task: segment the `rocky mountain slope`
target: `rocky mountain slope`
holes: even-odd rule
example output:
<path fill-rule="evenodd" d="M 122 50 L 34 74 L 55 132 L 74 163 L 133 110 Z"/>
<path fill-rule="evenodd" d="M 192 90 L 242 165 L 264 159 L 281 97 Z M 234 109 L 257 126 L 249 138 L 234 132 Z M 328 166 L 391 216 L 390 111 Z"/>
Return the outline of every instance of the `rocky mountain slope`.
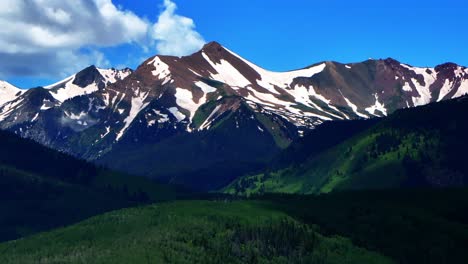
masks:
<path fill-rule="evenodd" d="M 400 63 L 392 59 L 366 61 L 359 63 L 342 64 L 335 62 L 323 62 L 298 70 L 287 72 L 272 72 L 255 65 L 217 43 L 212 41 L 201 50 L 187 57 L 155 56 L 145 61 L 134 71 L 104 70 L 90 67 L 56 84 L 24 91 L 9 88 L 8 95 L 0 107 L 0 128 L 9 130 L 59 150 L 113 167 L 167 181 L 195 185 L 205 182 L 204 188 L 218 187 L 244 172 L 258 167 L 303 134 L 325 121 L 336 120 L 361 119 L 387 115 L 400 109 L 458 97 L 468 92 L 468 69 L 451 63 L 444 64 L 433 68 L 419 68 Z"/>

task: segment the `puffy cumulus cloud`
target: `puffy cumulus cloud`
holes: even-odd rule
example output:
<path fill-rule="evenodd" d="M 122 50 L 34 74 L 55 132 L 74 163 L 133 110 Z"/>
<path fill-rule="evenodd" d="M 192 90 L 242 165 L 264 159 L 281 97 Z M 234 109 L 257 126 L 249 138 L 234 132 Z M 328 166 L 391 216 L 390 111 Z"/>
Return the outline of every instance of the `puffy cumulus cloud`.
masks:
<path fill-rule="evenodd" d="M 68 74 L 85 65 L 94 64 L 106 64 L 107 60 L 96 50 L 100 47 L 108 47 L 126 43 L 145 43 L 151 26 L 147 21 L 126 10 L 119 9 L 109 0 L 1 0 L 0 5 L 0 57 L 2 63 L 0 67 L 0 75 L 5 76 L 37 75 L 48 76 Z"/>
<path fill-rule="evenodd" d="M 160 15 L 156 24 L 153 25 L 152 36 L 157 42 L 156 48 L 159 54 L 181 56 L 186 55 L 198 50 L 204 45 L 205 41 L 201 35 L 195 30 L 195 24 L 193 20 L 187 17 L 181 16 L 175 13 L 177 7 L 175 3 L 169 0 L 164 0 L 164 10 Z"/>
<path fill-rule="evenodd" d="M 158 53 L 168 55 L 185 55 L 201 47 L 205 40 L 196 32 L 193 20 L 176 14 L 176 5 L 168 0 L 164 0 L 164 8 L 155 24 L 131 12 L 113 4 L 111 0 L 0 0 L 0 75 L 0 79 L 23 76 L 49 77 L 58 78 L 73 73 L 92 64 L 104 67 L 111 65 L 102 52 L 101 48 L 118 46 L 124 44 L 134 44 L 141 47 L 142 53 L 133 55 L 133 57 L 141 57 L 147 52 L 152 52 L 150 45 L 155 46 Z"/>
<path fill-rule="evenodd" d="M 0 22 L 3 26 L 0 30 L 0 49 L 9 53 L 21 52 L 26 53 L 32 53 L 49 48 L 75 48 L 87 45 L 110 46 L 132 41 L 137 42 L 145 38 L 148 27 L 148 23 L 131 12 L 119 9 L 109 0 L 77 0 L 73 1 L 55 0 L 1 0 L 0 5 Z"/>

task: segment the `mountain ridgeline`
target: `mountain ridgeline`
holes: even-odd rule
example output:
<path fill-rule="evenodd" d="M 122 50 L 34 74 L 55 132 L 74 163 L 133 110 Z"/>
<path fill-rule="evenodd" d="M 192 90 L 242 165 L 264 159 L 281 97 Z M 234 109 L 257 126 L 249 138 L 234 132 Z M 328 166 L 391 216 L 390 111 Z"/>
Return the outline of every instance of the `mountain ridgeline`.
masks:
<path fill-rule="evenodd" d="M 201 190 L 212 190 L 221 188 L 242 174 L 258 172 L 291 143 L 325 122 L 364 119 L 387 116 L 397 110 L 460 97 L 468 92 L 468 69 L 449 62 L 432 68 L 414 67 L 391 59 L 366 61 L 358 63 L 323 62 L 290 72 L 272 72 L 261 68 L 215 42 L 211 42 L 192 55 L 183 57 L 157 56 L 148 59 L 135 70 L 99 69 L 93 66 L 55 84 L 23 91 L 5 83 L 0 86 L 0 127 L 65 153 L 119 170 Z"/>

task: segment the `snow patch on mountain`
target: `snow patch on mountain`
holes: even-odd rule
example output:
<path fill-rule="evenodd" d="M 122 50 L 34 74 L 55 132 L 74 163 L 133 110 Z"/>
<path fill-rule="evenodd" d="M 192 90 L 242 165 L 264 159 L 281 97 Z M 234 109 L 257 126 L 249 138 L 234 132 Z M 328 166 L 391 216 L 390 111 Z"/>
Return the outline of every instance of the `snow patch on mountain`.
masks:
<path fill-rule="evenodd" d="M 108 135 L 111 131 L 110 126 L 107 126 L 105 127 L 106 131 L 105 133 L 100 135 L 101 139 L 102 139 Z"/>
<path fill-rule="evenodd" d="M 211 60 L 208 55 L 202 52 L 203 57 L 213 68 L 217 72 L 210 74 L 212 79 L 218 81 L 222 82 L 236 88 L 243 88 L 251 84 L 238 70 L 227 61 L 222 58 L 219 63 L 216 63 Z"/>
<path fill-rule="evenodd" d="M 338 109 L 338 108 L 331 104 L 331 100 L 330 100 L 319 94 L 314 90 L 313 86 L 309 86 L 309 90 L 308 90 L 310 95 L 325 103 L 330 108 L 344 116 L 344 118 L 349 119 L 347 120 L 351 119 L 344 113 Z M 341 117 L 338 118 L 342 119 Z"/>
<path fill-rule="evenodd" d="M 63 114 L 65 114 L 60 118 L 60 122 L 62 126 L 70 128 L 75 131 L 79 132 L 83 131 L 91 126 L 95 125 L 98 121 L 90 116 L 88 112 L 82 111 L 78 113 L 69 112 L 64 110 Z"/>
<path fill-rule="evenodd" d="M 318 118 L 322 120 L 330 121 L 333 120 L 329 117 L 325 116 L 310 112 L 305 112 L 295 107 L 289 106 L 287 106 L 286 109 L 287 110 L 290 112 L 294 113 L 296 116 L 300 116 L 313 117 Z"/>
<path fill-rule="evenodd" d="M 217 89 L 200 81 L 195 83 L 196 86 L 200 88 L 203 92 L 203 97 L 199 98 L 198 102 L 195 102 L 192 91 L 186 89 L 180 88 L 176 88 L 176 94 L 175 92 L 176 101 L 177 105 L 186 110 L 188 110 L 190 114 L 189 118 L 190 122 L 191 122 L 195 114 L 200 106 L 206 103 L 207 99 L 207 94 L 211 93 L 216 91 Z M 175 117 L 179 119 L 177 115 L 175 113 Z"/>
<path fill-rule="evenodd" d="M 106 107 L 109 106 L 110 102 L 110 97 L 109 93 L 105 92 L 107 93 L 103 93 L 102 95 L 104 103 L 104 104 Z"/>
<path fill-rule="evenodd" d="M 168 115 L 166 114 L 164 114 L 157 110 L 154 110 L 154 111 L 157 115 L 161 117 L 162 118 L 159 118 L 157 122 L 160 123 L 164 123 L 169 121 L 170 120 Z"/>
<path fill-rule="evenodd" d="M 446 79 L 440 91 L 439 96 L 437 100 L 438 102 L 442 100 L 445 96 L 451 92 L 453 88 L 453 86 L 452 82 L 448 79 Z"/>
<path fill-rule="evenodd" d="M 172 107 L 168 109 L 171 113 L 178 121 L 179 122 L 185 119 L 187 117 L 182 113 L 181 113 L 177 107 Z"/>
<path fill-rule="evenodd" d="M 454 73 L 455 73 L 455 77 L 458 78 L 460 78 L 464 76 L 464 70 L 461 68 L 463 67 L 457 66 L 457 68 Z"/>
<path fill-rule="evenodd" d="M 189 68 L 190 71 L 194 74 L 199 77 L 203 77 L 198 73 L 194 71 L 194 70 Z"/>
<path fill-rule="evenodd" d="M 73 84 L 73 80 L 76 78 L 74 77 L 69 81 L 67 82 L 63 88 L 60 88 L 55 91 L 50 91 L 50 93 L 54 98 L 60 102 L 63 102 L 69 99 L 74 97 L 88 94 L 98 91 L 98 87 L 96 83 L 93 83 L 83 88 L 77 85 Z"/>
<path fill-rule="evenodd" d="M 41 105 L 40 110 L 43 111 L 47 110 L 52 108 L 52 106 L 46 104 L 42 104 L 44 105 Z"/>
<path fill-rule="evenodd" d="M 196 86 L 202 89 L 202 91 L 206 94 L 213 92 L 215 92 L 217 89 L 216 88 L 209 85 L 203 82 L 199 81 L 195 83 Z"/>
<path fill-rule="evenodd" d="M 418 75 L 422 75 L 424 79 L 424 84 L 419 82 L 417 79 L 413 78 L 411 79 L 413 84 L 416 88 L 416 89 L 420 97 L 413 97 L 412 99 L 414 106 L 418 106 L 427 104 L 431 102 L 432 97 L 430 89 L 429 89 L 432 84 L 437 80 L 437 76 L 434 75 L 434 68 L 424 68 L 414 67 L 404 64 L 400 64 L 404 67 L 412 71 Z M 430 73 L 427 73 L 429 69 Z"/>
<path fill-rule="evenodd" d="M 85 117 L 86 115 L 87 117 L 87 113 L 85 112 L 81 112 L 78 114 L 70 113 L 66 111 L 64 112 L 67 117 L 73 120 L 79 120 Z"/>
<path fill-rule="evenodd" d="M 192 92 L 188 90 L 181 88 L 176 88 L 176 95 L 175 93 L 176 101 L 177 105 L 178 105 L 182 108 L 189 111 L 190 113 L 189 119 L 192 120 L 192 119 L 201 103 L 204 103 L 204 100 L 200 99 L 198 104 L 194 102 L 194 101 Z"/>
<path fill-rule="evenodd" d="M 165 63 L 161 60 L 159 56 L 156 56 L 153 60 L 148 63 L 148 65 L 153 64 L 156 70 L 152 71 L 153 76 L 156 76 L 158 79 L 163 81 L 163 85 L 167 83 L 171 80 L 171 73 L 169 67 L 169 65 Z"/>
<path fill-rule="evenodd" d="M 380 116 L 378 115 L 377 115 L 376 111 L 378 111 L 382 113 L 386 116 L 387 116 L 387 110 L 384 105 L 384 104 L 379 102 L 379 98 L 377 94 L 375 94 L 375 98 L 376 100 L 375 104 L 367 108 L 365 108 L 366 111 L 371 114 L 376 116 Z"/>
<path fill-rule="evenodd" d="M 57 100 L 61 103 L 69 99 L 79 96 L 90 94 L 95 92 L 99 90 L 99 83 L 94 82 L 85 87 L 81 87 L 73 83 L 75 80 L 77 75 L 75 74 L 55 83 L 50 85 L 44 86 L 45 89 L 48 89 L 50 94 Z M 133 72 L 129 69 L 118 70 L 116 69 L 105 69 L 95 68 L 99 73 L 103 79 L 105 85 L 111 84 L 124 79 L 129 76 Z M 106 101 L 106 106 L 108 105 L 108 101 Z"/>
<path fill-rule="evenodd" d="M 25 98 L 21 98 L 8 102 L 4 103 L 1 107 L 0 112 L 0 121 L 2 121 L 8 117 L 13 111 L 23 103 L 24 99 Z"/>
<path fill-rule="evenodd" d="M 293 90 L 287 90 L 294 98 L 297 103 L 304 105 L 308 107 L 313 108 L 332 116 L 339 119 L 343 119 L 343 118 L 332 113 L 326 111 L 319 106 L 310 99 L 310 98 L 315 91 L 312 92 L 309 90 L 304 86 L 300 85 L 296 85 Z"/>
<path fill-rule="evenodd" d="M 287 106 L 291 105 L 291 103 L 283 101 L 277 98 L 272 94 L 268 93 L 263 93 L 258 91 L 254 89 L 248 89 L 250 93 L 252 96 L 247 97 L 247 99 L 254 100 L 259 103 L 268 105 L 273 106 L 277 105 L 282 106 Z M 260 101 L 254 99 L 251 97 L 253 97 L 260 100 Z"/>
<path fill-rule="evenodd" d="M 33 122 L 37 120 L 39 116 L 39 113 L 36 113 L 34 117 L 33 118 L 32 120 L 31 118 L 31 122 Z"/>
<path fill-rule="evenodd" d="M 206 103 L 207 98 L 207 94 L 216 91 L 216 88 L 210 86 L 202 82 L 199 82 L 195 83 L 196 86 L 201 88 L 204 93 L 202 97 L 199 99 L 197 103 L 194 101 L 193 94 L 191 91 L 181 88 L 176 88 L 176 95 L 175 93 L 176 101 L 177 105 L 184 109 L 189 111 L 191 113 L 190 114 L 189 118 L 191 122 L 195 114 L 200 106 Z"/>
<path fill-rule="evenodd" d="M 412 89 L 409 83 L 407 82 L 406 81 L 402 87 L 403 91 L 408 92 L 412 92 Z"/>
<path fill-rule="evenodd" d="M 136 117 L 140 112 L 142 110 L 150 103 L 146 102 L 144 102 L 147 96 L 148 96 L 148 92 L 145 93 L 138 90 L 135 92 L 136 96 L 132 97 L 131 102 L 131 106 L 129 114 L 124 120 L 124 126 L 117 134 L 116 141 L 119 141 L 124 134 L 124 133 L 131 124 Z"/>
<path fill-rule="evenodd" d="M 71 81 L 72 82 L 75 77 L 75 75 L 71 75 L 73 76 L 70 76 L 64 79 L 52 84 L 51 84 L 43 87 L 46 89 L 51 89 L 58 86 L 62 86 Z"/>
<path fill-rule="evenodd" d="M 221 107 L 221 105 L 217 105 L 213 111 L 212 111 L 208 117 L 202 124 L 199 129 L 200 130 L 209 129 L 209 128 L 211 125 L 212 120 L 213 122 L 213 118 L 218 112 Z"/>
<path fill-rule="evenodd" d="M 314 104 L 314 106 L 310 104 L 312 104 L 312 103 L 310 99 L 310 94 L 306 87 L 301 85 L 296 85 L 293 90 L 289 91 L 289 92 L 294 98 L 296 102 L 303 104 L 310 107 L 319 107 Z"/>
<path fill-rule="evenodd" d="M 457 91 L 453 97 L 451 98 L 455 98 L 468 94 L 468 80 L 463 80 L 460 84 Z"/>
<path fill-rule="evenodd" d="M 269 71 L 258 66 L 226 48 L 224 48 L 234 56 L 241 60 L 258 73 L 259 73 L 261 78 L 257 80 L 257 84 L 267 89 L 272 93 L 279 94 L 276 90 L 275 86 L 279 87 L 283 89 L 289 87 L 293 80 L 299 77 L 311 77 L 316 74 L 322 72 L 326 66 L 325 62 L 316 66 L 311 67 L 299 70 L 284 72 L 275 72 Z"/>
<path fill-rule="evenodd" d="M 342 96 L 346 102 L 348 106 L 352 109 L 354 113 L 360 117 L 365 118 L 370 118 L 367 115 L 363 114 L 358 111 L 358 107 L 354 104 L 347 98 L 342 94 Z M 341 91 L 340 92 L 341 94 Z"/>
<path fill-rule="evenodd" d="M 14 86 L 9 83 L 4 81 L 0 81 L 0 106 L 8 102 L 13 100 L 25 92 L 25 90 L 22 90 Z"/>
<path fill-rule="evenodd" d="M 118 81 L 118 80 L 122 80 L 129 76 L 132 73 L 131 70 L 127 69 L 123 70 L 109 69 L 104 69 L 96 68 L 104 79 L 106 84 L 110 83 L 114 83 Z"/>

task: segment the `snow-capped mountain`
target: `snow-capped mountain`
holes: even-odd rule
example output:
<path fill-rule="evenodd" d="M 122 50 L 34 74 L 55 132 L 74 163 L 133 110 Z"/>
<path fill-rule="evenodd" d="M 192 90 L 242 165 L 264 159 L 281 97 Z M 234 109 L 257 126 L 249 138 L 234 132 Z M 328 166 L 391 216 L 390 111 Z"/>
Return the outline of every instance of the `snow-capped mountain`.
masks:
<path fill-rule="evenodd" d="M 229 96 L 237 97 L 257 112 L 278 116 L 295 126 L 300 130 L 310 128 L 327 120 L 365 118 L 382 116 L 401 108 L 411 107 L 460 96 L 468 92 L 468 69 L 454 64 L 446 64 L 431 68 L 419 68 L 400 63 L 391 59 L 366 61 L 361 63 L 345 64 L 334 62 L 324 62 L 299 70 L 287 72 L 271 72 L 257 66 L 217 43 L 213 42 L 208 44 L 200 51 L 190 56 L 180 58 L 164 56 L 156 56 L 143 63 L 131 78 L 117 84 L 114 88 L 122 92 L 115 98 L 109 93 L 112 107 L 117 107 L 122 100 L 130 103 L 130 111 L 121 110 L 127 117 L 124 121 L 124 125 L 117 135 L 117 140 L 121 138 L 138 114 L 154 101 L 163 102 L 165 115 L 158 115 L 160 121 L 172 116 L 180 123 L 185 123 L 186 131 L 209 129 L 212 123 L 228 109 L 222 109 L 223 104 L 218 104 L 200 124 L 195 119 L 200 107 L 208 103 L 214 103 Z M 151 124 L 156 121 L 147 115 L 146 123 Z"/>
<path fill-rule="evenodd" d="M 63 102 L 74 97 L 83 95 L 90 94 L 104 88 L 108 85 L 116 82 L 125 78 L 133 72 L 129 69 L 118 70 L 114 69 L 99 69 L 94 66 L 90 66 L 76 74 L 54 84 L 43 87 L 46 89 L 50 90 L 51 95 L 60 102 Z"/>
<path fill-rule="evenodd" d="M 104 70 L 91 67 L 55 84 L 18 93 L 10 92 L 0 107 L 0 126 L 65 152 L 117 168 L 169 181 L 191 185 L 207 181 L 206 188 L 221 185 L 239 173 L 255 167 L 286 146 L 294 139 L 325 121 L 364 118 L 387 115 L 395 110 L 458 97 L 468 92 L 468 69 L 451 63 L 429 68 L 414 67 L 391 59 L 366 61 L 358 63 L 323 62 L 290 72 L 274 72 L 263 69 L 217 43 L 213 42 L 204 46 L 202 50 L 186 57 L 156 56 L 148 59 L 135 70 Z M 206 171 L 215 167 L 223 172 L 223 177 L 212 180 L 220 171 Z M 233 170 L 231 174 L 226 172 L 226 168 Z"/>
<path fill-rule="evenodd" d="M 7 102 L 11 101 L 15 99 L 19 96 L 25 92 L 25 90 L 21 90 L 21 89 L 16 87 L 9 83 L 4 81 L 0 81 L 0 105 L 2 105 Z"/>
<path fill-rule="evenodd" d="M 21 131 L 14 131 L 23 135 L 30 133 L 29 130 L 31 124 L 37 121 L 40 116 L 47 110 L 54 108 L 59 108 L 66 100 L 96 92 L 103 89 L 108 85 L 126 77 L 133 72 L 129 69 L 118 70 L 112 69 L 98 69 L 92 65 L 76 74 L 49 86 L 33 88 L 28 90 L 22 90 L 6 83 L 2 81 L 0 96 L 0 127 L 9 129 L 19 127 Z M 24 132 L 21 127 L 26 126 Z"/>

